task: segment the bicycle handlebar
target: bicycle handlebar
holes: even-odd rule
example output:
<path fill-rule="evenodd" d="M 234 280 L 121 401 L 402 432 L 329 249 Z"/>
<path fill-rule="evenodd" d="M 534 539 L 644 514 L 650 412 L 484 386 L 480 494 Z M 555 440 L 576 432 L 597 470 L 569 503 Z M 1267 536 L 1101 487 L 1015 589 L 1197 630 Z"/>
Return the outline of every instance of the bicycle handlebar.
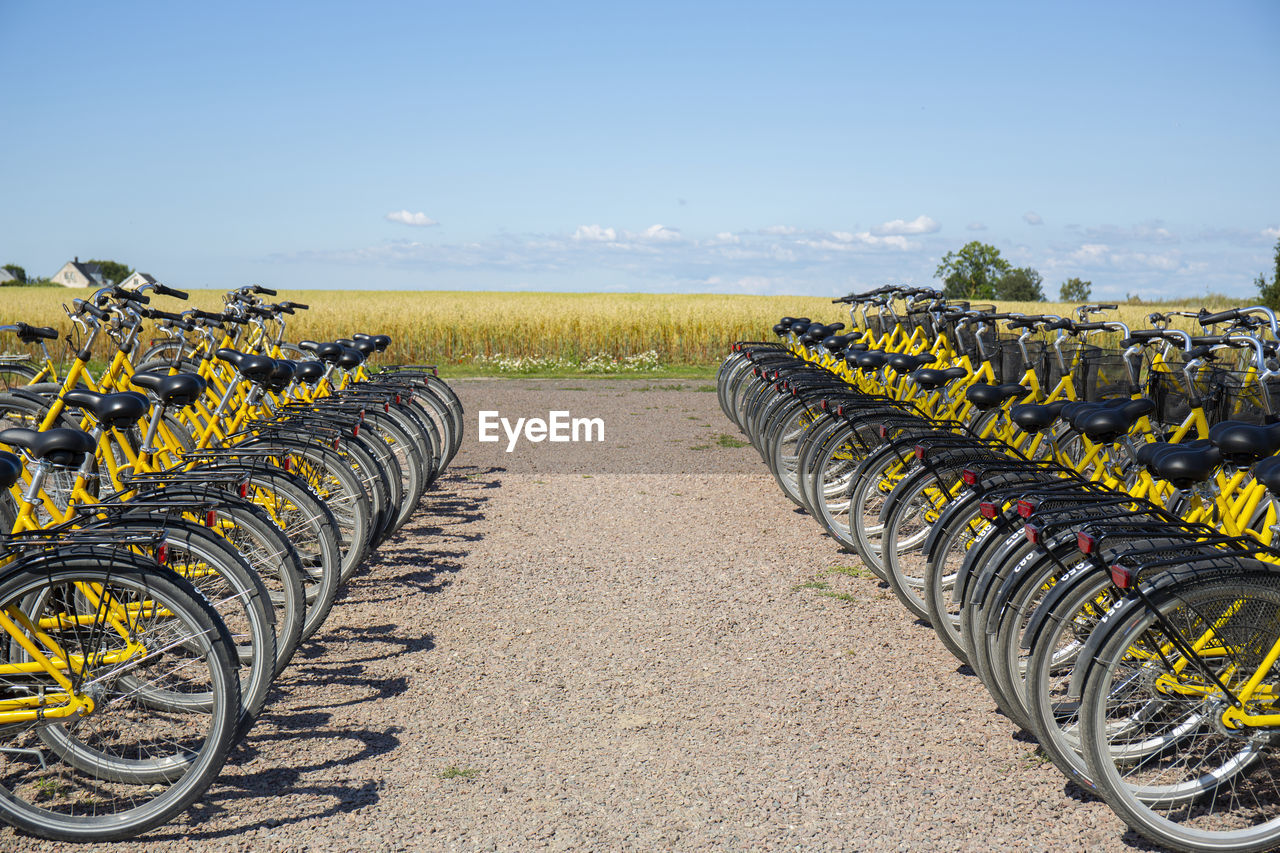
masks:
<path fill-rule="evenodd" d="M 189 293 L 157 282 L 151 288 L 156 294 L 171 296 L 183 300 L 189 299 Z"/>

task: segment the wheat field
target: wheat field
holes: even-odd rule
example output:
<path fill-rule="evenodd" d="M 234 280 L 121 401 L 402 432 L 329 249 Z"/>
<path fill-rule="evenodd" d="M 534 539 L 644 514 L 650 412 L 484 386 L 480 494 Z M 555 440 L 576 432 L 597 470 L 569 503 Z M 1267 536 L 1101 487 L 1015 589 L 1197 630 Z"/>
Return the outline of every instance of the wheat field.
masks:
<path fill-rule="evenodd" d="M 770 327 L 783 315 L 804 316 L 823 322 L 849 321 L 846 306 L 832 304 L 830 297 L 568 293 L 515 293 L 432 291 L 282 291 L 278 297 L 311 305 L 290 320 L 288 338 L 330 340 L 360 332 L 389 334 L 393 339 L 392 355 L 399 361 L 464 367 L 490 373 L 499 356 L 545 367 L 555 364 L 569 368 L 589 362 L 650 354 L 650 361 L 669 367 L 706 366 L 718 362 L 733 341 L 771 338 Z M 65 333 L 71 326 L 60 306 L 88 292 L 59 288 L 1 288 L 0 293 L 0 322 L 56 326 Z M 192 291 L 190 302 L 154 296 L 152 306 L 173 311 L 192 306 L 218 311 L 223 303 L 221 291 Z M 1115 314 L 1134 327 L 1145 326 L 1147 313 L 1171 304 L 1123 304 Z M 1004 303 L 1000 310 L 1065 314 L 1074 306 L 1067 303 Z M 16 340 L 7 338 L 4 349 L 12 351 Z"/>

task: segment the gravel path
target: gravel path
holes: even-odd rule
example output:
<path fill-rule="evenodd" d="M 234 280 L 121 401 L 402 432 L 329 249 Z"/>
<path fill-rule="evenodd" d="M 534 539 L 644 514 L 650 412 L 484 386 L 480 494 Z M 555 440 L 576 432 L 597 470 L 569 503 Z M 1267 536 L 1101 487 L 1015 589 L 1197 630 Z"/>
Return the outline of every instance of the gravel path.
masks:
<path fill-rule="evenodd" d="M 147 835 L 143 850 L 628 849 L 945 849 L 1122 850 L 1142 846 L 1100 802 L 1084 800 L 999 716 L 987 694 L 877 580 L 832 570 L 857 565 L 783 497 L 753 450 L 719 438 L 732 432 L 704 381 L 644 382 L 614 380 L 457 381 L 467 412 L 467 438 L 453 468 L 411 523 L 358 575 L 317 639 L 300 652 L 264 716 L 202 803 L 185 819 Z M 605 445 L 533 445 L 513 453 L 475 440 L 476 411 L 497 408 L 505 416 L 544 416 L 549 402 L 576 415 L 605 417 Z M 0 850 L 62 850 L 1 829 Z"/>

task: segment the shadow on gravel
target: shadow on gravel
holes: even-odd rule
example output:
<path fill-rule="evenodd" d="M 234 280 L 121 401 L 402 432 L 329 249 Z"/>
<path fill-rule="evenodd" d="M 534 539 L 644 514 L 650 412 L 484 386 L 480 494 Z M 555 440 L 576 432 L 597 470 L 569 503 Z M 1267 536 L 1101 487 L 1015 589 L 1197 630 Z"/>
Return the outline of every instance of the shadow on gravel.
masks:
<path fill-rule="evenodd" d="M 1064 786 L 1063 790 L 1065 795 L 1070 798 L 1084 803 L 1100 802 L 1101 798 L 1095 793 L 1084 788 L 1075 782 L 1069 781 Z"/>
<path fill-rule="evenodd" d="M 1127 830 L 1121 837 L 1121 841 L 1128 847 L 1141 851 L 1153 851 L 1156 853 L 1161 853 L 1167 849 L 1156 845 L 1131 830 Z"/>
<path fill-rule="evenodd" d="M 348 768 L 386 754 L 400 745 L 400 727 L 380 729 L 317 730 L 306 724 L 292 726 L 311 715 L 279 715 L 267 713 L 258 725 L 279 726 L 274 732 L 251 733 L 231 757 L 234 763 L 243 766 L 260 755 L 273 766 L 259 771 L 247 767 L 245 775 L 224 775 L 189 811 L 186 818 L 193 826 L 173 825 L 142 837 L 146 840 L 210 839 L 227 838 L 255 828 L 284 826 L 348 812 L 378 802 L 382 786 L 378 778 L 353 779 L 345 783 L 328 781 L 325 772 L 338 767 Z M 290 742 L 312 743 L 321 739 L 349 742 L 350 749 L 339 748 L 340 756 L 308 764 L 305 760 L 316 752 L 292 749 Z M 254 818 L 270 808 L 255 809 L 254 802 L 284 797 L 291 803 L 288 817 Z M 201 832 L 198 827 L 216 816 L 222 820 L 241 816 L 243 820 L 215 831 Z M 379 776 L 376 763 L 369 767 L 370 774 Z M 298 763 L 288 764 L 288 758 L 296 759 Z M 307 778 L 318 773 L 321 778 Z"/>
<path fill-rule="evenodd" d="M 333 709 L 373 703 L 408 692 L 413 664 L 400 662 L 390 673 L 376 664 L 437 648 L 432 635 L 402 627 L 395 621 L 398 608 L 411 607 L 414 595 L 438 593 L 449 584 L 449 576 L 460 571 L 469 552 L 465 543 L 480 541 L 482 534 L 473 531 L 484 518 L 489 491 L 500 487 L 502 468 L 470 466 L 452 470 L 424 498 L 415 517 L 368 560 L 344 592 L 325 627 L 299 649 L 292 664 L 275 684 L 269 707 L 243 742 L 235 748 L 221 777 L 181 821 L 143 837 L 147 840 L 229 839 L 250 830 L 302 824 L 365 807 L 380 801 L 385 756 L 400 747 L 400 727 L 352 728 L 332 725 L 348 716 Z M 380 613 L 378 619 L 344 623 L 343 604 L 387 604 L 364 611 Z M 287 810 L 269 803 L 279 798 L 288 802 Z M 218 830 L 200 831 L 217 817 Z"/>

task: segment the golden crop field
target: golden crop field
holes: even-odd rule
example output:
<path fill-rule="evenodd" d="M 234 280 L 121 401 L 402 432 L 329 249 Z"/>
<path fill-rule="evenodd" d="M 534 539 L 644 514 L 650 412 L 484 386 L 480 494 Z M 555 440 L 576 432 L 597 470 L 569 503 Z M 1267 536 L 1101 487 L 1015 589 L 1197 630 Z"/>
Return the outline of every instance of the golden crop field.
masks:
<path fill-rule="evenodd" d="M 782 315 L 805 316 L 825 322 L 848 321 L 848 310 L 825 297 L 778 296 L 456 292 L 450 291 L 312 291 L 282 291 L 278 298 L 309 304 L 312 308 L 291 318 L 288 336 L 295 341 L 308 338 L 329 340 L 359 332 L 390 334 L 396 359 L 407 362 L 462 366 L 488 373 L 496 369 L 496 357 L 502 355 L 509 365 L 523 358 L 531 369 L 573 366 L 645 354 L 665 367 L 702 366 L 717 363 L 733 341 L 771 338 L 770 328 Z M 36 325 L 55 325 L 65 332 L 71 327 L 60 306 L 88 292 L 58 288 L 0 288 L 0 322 L 24 321 Z M 192 291 L 190 302 L 155 296 L 153 306 L 173 311 L 192 306 L 213 310 L 221 308 L 221 291 Z M 1074 306 L 1064 303 L 1005 303 L 1001 310 L 1064 314 Z M 1155 304 L 1125 304 L 1117 312 L 1120 319 L 1140 328 Z"/>

